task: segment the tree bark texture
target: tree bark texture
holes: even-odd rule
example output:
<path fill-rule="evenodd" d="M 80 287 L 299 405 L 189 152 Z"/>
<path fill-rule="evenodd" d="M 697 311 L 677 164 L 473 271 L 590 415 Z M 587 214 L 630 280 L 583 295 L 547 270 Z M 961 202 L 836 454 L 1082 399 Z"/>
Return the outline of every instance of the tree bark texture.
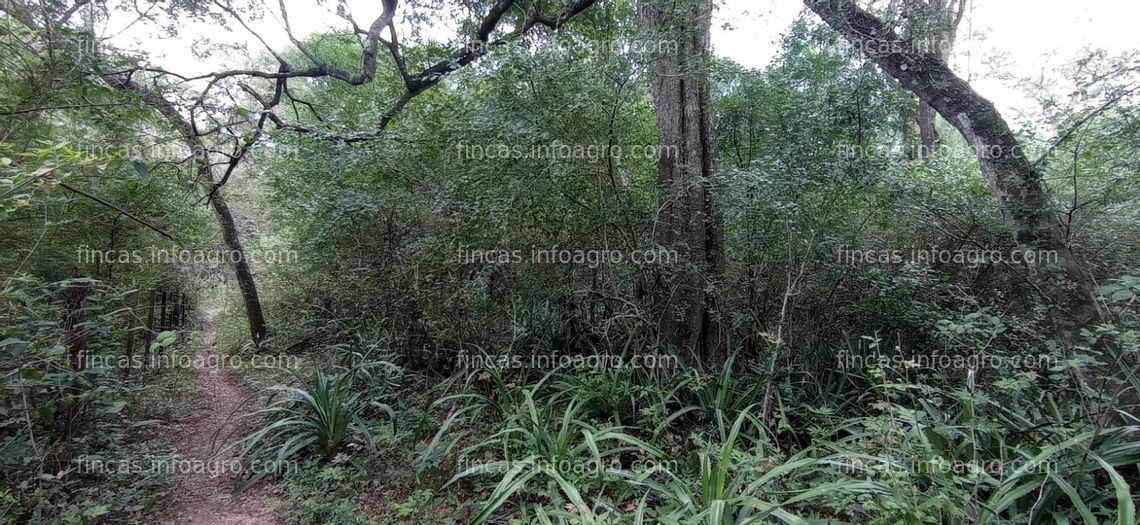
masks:
<path fill-rule="evenodd" d="M 658 167 L 659 204 L 655 232 L 658 244 L 677 251 L 687 269 L 671 268 L 663 276 L 655 306 L 658 332 L 663 341 L 692 352 L 698 359 L 707 359 L 722 353 L 724 339 L 721 329 L 711 316 L 713 297 L 707 279 L 715 276 L 719 268 L 722 249 L 721 225 L 713 209 L 712 181 L 717 169 L 717 149 L 712 122 L 709 81 L 707 71 L 710 59 L 711 0 L 642 0 L 638 5 L 639 22 L 650 38 L 663 40 L 676 45 L 658 46 L 669 50 L 656 58 L 652 93 L 661 145 Z"/>

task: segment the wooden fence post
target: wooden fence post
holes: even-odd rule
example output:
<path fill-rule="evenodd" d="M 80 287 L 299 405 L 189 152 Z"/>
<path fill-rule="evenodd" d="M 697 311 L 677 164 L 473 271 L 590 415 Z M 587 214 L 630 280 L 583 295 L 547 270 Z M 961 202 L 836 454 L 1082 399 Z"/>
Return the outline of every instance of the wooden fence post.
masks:
<path fill-rule="evenodd" d="M 84 363 L 88 330 L 84 323 L 84 303 L 90 291 L 89 285 L 71 285 L 64 288 L 65 299 L 64 342 L 68 352 L 69 364 L 75 371 L 84 368 Z"/>
<path fill-rule="evenodd" d="M 144 334 L 144 346 L 143 350 L 144 360 L 144 368 L 146 365 L 146 359 L 148 358 L 150 351 L 150 347 L 154 337 L 156 296 L 157 292 L 153 290 L 149 293 L 148 308 L 148 315 L 146 327 Z"/>
<path fill-rule="evenodd" d="M 159 320 L 159 331 L 165 331 L 169 327 L 168 322 L 168 300 L 169 292 L 161 291 L 161 312 Z"/>
<path fill-rule="evenodd" d="M 68 364 L 74 371 L 83 370 L 89 331 L 85 324 L 84 303 L 90 292 L 90 286 L 85 285 L 69 285 L 64 288 L 64 306 L 65 312 L 63 341 L 67 352 Z M 78 400 L 79 392 L 76 387 L 71 386 L 66 389 L 56 425 L 65 442 L 70 440 L 78 426 L 82 406 Z"/>
<path fill-rule="evenodd" d="M 175 322 L 174 324 L 176 328 L 182 328 L 184 324 L 183 313 L 183 295 L 181 291 L 175 293 L 175 303 L 176 305 L 174 310 Z"/>
<path fill-rule="evenodd" d="M 183 318 L 184 324 L 187 323 L 188 316 L 190 317 L 192 310 L 191 298 L 188 294 L 184 294 L 183 307 Z"/>
<path fill-rule="evenodd" d="M 128 318 L 128 324 L 125 351 L 127 358 L 126 376 L 130 376 L 132 366 L 134 351 L 135 334 L 138 321 L 138 317 L 137 310 L 139 302 L 139 292 L 137 289 L 130 292 L 130 314 Z"/>

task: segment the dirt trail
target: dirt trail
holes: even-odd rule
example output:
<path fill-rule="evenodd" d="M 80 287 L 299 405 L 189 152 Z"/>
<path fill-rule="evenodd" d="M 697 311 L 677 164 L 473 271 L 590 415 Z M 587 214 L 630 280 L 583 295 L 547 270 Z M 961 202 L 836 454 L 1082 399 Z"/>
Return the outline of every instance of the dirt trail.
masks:
<path fill-rule="evenodd" d="M 172 507 L 161 519 L 177 525 L 276 525 L 281 522 L 272 513 L 278 502 L 265 484 L 248 490 L 236 498 L 231 494 L 238 480 L 226 467 L 233 464 L 234 450 L 226 446 L 247 433 L 250 421 L 238 416 L 251 410 L 256 399 L 232 369 L 215 366 L 201 366 L 202 363 L 217 363 L 218 359 L 207 359 L 217 352 L 217 311 L 211 311 L 206 314 L 197 358 L 194 362 L 201 395 L 205 397 L 206 407 L 196 418 L 180 428 L 176 436 L 176 446 L 182 457 L 216 467 L 214 475 L 208 471 L 183 474 L 172 494 Z"/>

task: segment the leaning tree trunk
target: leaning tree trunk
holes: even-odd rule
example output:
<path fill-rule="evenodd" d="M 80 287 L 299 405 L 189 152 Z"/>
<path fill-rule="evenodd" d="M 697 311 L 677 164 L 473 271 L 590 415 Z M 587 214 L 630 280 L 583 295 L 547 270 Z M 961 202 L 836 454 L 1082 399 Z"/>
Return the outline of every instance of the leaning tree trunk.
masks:
<path fill-rule="evenodd" d="M 230 259 L 234 261 L 235 275 L 245 308 L 251 336 L 254 341 L 259 341 L 265 337 L 267 328 L 256 285 L 242 245 L 234 219 L 216 184 L 210 165 L 206 161 L 200 169 L 202 180 L 207 183 L 205 191 L 211 191 L 208 201 L 216 216 L 223 233 L 223 239 L 230 252 Z"/>
<path fill-rule="evenodd" d="M 713 210 L 712 179 L 716 171 L 716 145 L 711 118 L 710 87 L 707 73 L 710 57 L 711 0 L 642 0 L 637 7 L 640 24 L 652 38 L 677 43 L 655 59 L 656 70 L 652 90 L 662 148 L 658 160 L 658 182 L 660 200 L 656 224 L 657 244 L 677 251 L 690 271 L 672 268 L 663 276 L 656 302 L 658 332 L 663 341 L 692 352 L 699 359 L 708 359 L 722 353 L 723 334 L 710 314 L 713 298 L 706 280 L 718 272 L 722 249 L 721 226 Z"/>
<path fill-rule="evenodd" d="M 224 200 L 221 189 L 217 184 L 209 158 L 208 150 L 200 135 L 196 132 L 191 122 L 181 115 L 172 103 L 157 93 L 133 81 L 127 76 L 107 75 L 103 77 L 112 87 L 135 94 L 163 115 L 175 129 L 179 131 L 191 149 L 193 161 L 198 164 L 199 182 L 203 184 L 208 194 L 208 201 L 221 227 L 225 244 L 230 251 L 230 258 L 235 261 L 234 266 L 235 275 L 245 308 L 251 336 L 254 341 L 259 341 L 264 338 L 267 332 L 266 323 L 253 275 L 245 254 L 233 216 Z"/>
<path fill-rule="evenodd" d="M 1100 319 L 1102 314 L 1094 292 L 1092 280 L 1066 242 L 1042 181 L 1042 176 L 1027 158 L 1019 142 L 992 103 L 978 94 L 963 80 L 954 74 L 937 54 L 922 51 L 909 40 L 902 38 L 878 19 L 849 0 L 805 0 L 805 4 L 859 49 L 885 51 L 869 55 L 879 66 L 934 109 L 960 132 L 976 153 L 983 176 L 997 195 L 1004 221 L 1013 229 L 1017 243 L 1032 250 L 1056 252 L 1058 264 L 1032 267 L 1038 288 L 1055 304 L 1063 309 L 1059 318 L 1067 328 L 1085 325 Z"/>

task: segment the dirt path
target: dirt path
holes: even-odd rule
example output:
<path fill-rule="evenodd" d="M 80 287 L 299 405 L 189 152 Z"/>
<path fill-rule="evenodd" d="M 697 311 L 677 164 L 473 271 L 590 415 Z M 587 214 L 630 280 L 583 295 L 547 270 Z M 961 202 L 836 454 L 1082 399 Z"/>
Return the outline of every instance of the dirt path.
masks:
<path fill-rule="evenodd" d="M 200 367 L 201 363 L 218 362 L 218 359 L 206 359 L 217 352 L 217 311 L 211 311 L 206 313 L 200 344 L 195 361 L 197 380 L 207 408 L 200 413 L 197 418 L 180 428 L 176 436 L 176 444 L 179 454 L 197 464 L 216 466 L 214 474 L 207 469 L 194 469 L 206 471 L 183 474 L 172 495 L 172 509 L 161 519 L 172 519 L 171 523 L 179 525 L 275 525 L 281 522 L 272 513 L 278 502 L 265 484 L 248 490 L 236 498 L 231 494 L 238 479 L 227 469 L 233 462 L 234 450 L 226 446 L 247 433 L 249 421 L 238 417 L 251 410 L 256 399 L 233 370 L 224 367 L 212 366 Z"/>

